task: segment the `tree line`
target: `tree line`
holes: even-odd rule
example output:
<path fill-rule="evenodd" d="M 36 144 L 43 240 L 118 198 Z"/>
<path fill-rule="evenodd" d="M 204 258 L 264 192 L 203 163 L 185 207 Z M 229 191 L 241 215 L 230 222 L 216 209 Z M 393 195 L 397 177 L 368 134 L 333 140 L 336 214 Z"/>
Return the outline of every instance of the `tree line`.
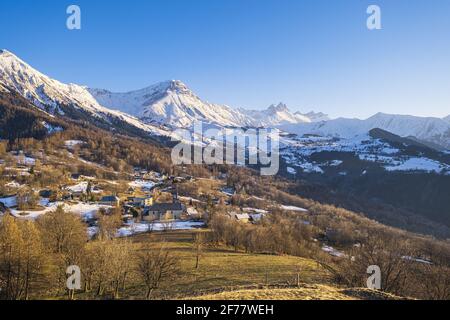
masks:
<path fill-rule="evenodd" d="M 7 300 L 22 300 L 51 297 L 74 299 L 76 294 L 97 299 L 107 298 L 118 299 L 131 283 L 142 283 L 142 298 L 151 299 L 153 292 L 179 268 L 179 259 L 165 248 L 163 243 L 156 246 L 145 245 L 137 247 L 128 239 L 116 239 L 113 230 L 117 230 L 117 219 L 114 215 L 100 219 L 98 235 L 89 242 L 85 225 L 77 215 L 65 211 L 60 207 L 54 212 L 47 214 L 36 221 L 19 220 L 9 215 L 3 216 L 0 221 L 0 298 Z M 78 266 L 81 270 L 82 288 L 78 290 L 68 289 L 66 285 L 68 276 L 66 272 L 69 266 Z"/>

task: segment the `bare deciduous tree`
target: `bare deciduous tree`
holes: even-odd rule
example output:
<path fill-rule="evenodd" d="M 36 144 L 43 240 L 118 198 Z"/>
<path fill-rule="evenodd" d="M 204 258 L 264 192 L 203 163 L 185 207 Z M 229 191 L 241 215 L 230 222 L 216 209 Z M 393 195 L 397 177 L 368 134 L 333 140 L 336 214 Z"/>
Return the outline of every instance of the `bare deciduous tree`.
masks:
<path fill-rule="evenodd" d="M 199 267 L 200 261 L 201 256 L 203 255 L 203 251 L 205 243 L 206 243 L 205 235 L 201 232 L 194 233 L 193 249 L 195 256 L 195 261 L 196 259 L 195 265 L 195 267 L 196 271 Z"/>
<path fill-rule="evenodd" d="M 177 257 L 172 254 L 162 246 L 160 248 L 154 249 L 148 248 L 137 255 L 137 269 L 136 271 L 145 284 L 147 289 L 145 297 L 149 300 L 151 297 L 154 290 L 159 288 L 160 284 L 169 277 L 175 275 L 178 270 L 179 262 Z"/>
<path fill-rule="evenodd" d="M 45 258 L 42 245 L 40 233 L 32 221 L 17 221 L 8 215 L 2 218 L 0 225 L 0 285 L 1 289 L 0 294 L 6 299 L 10 300 L 29 299 L 32 290 L 35 284 L 39 282 L 44 277 L 45 267 Z"/>

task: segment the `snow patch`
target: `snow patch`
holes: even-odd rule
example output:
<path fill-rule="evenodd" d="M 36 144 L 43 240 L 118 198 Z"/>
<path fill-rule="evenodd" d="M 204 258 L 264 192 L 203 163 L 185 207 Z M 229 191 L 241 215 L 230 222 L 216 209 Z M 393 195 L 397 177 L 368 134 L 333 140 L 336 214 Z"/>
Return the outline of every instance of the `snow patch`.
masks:
<path fill-rule="evenodd" d="M 151 231 L 177 230 L 190 230 L 203 227 L 205 225 L 203 222 L 183 221 L 171 221 L 169 222 L 140 223 L 128 222 L 127 225 L 119 229 L 117 235 L 119 237 L 126 237 L 141 233 L 145 233 Z"/>
<path fill-rule="evenodd" d="M 303 208 L 294 206 L 286 205 L 280 205 L 281 209 L 288 211 L 306 212 L 308 212 L 308 210 Z"/>
<path fill-rule="evenodd" d="M 137 180 L 134 181 L 129 183 L 129 186 L 135 188 L 140 188 L 144 190 L 152 190 L 156 185 L 157 184 L 151 181 Z"/>

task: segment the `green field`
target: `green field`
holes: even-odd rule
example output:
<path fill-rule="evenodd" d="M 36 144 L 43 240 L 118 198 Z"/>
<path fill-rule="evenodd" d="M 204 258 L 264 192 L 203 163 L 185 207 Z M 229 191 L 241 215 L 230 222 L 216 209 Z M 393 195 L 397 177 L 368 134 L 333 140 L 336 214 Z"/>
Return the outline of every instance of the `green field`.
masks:
<path fill-rule="evenodd" d="M 155 291 L 155 298 L 162 299 L 182 298 L 216 293 L 226 291 L 251 288 L 284 286 L 297 284 L 297 274 L 302 284 L 332 284 L 330 274 L 314 261 L 307 259 L 289 256 L 280 256 L 257 254 L 249 254 L 242 252 L 236 252 L 230 248 L 220 247 L 205 247 L 200 260 L 199 268 L 195 270 L 196 255 L 193 249 L 193 232 L 171 232 L 169 233 L 147 234 L 137 235 L 131 239 L 138 249 L 144 243 L 152 242 L 159 243 L 163 238 L 165 247 L 180 258 L 180 271 L 162 284 L 161 288 Z M 144 287 L 137 283 L 125 290 L 123 298 L 141 298 Z"/>

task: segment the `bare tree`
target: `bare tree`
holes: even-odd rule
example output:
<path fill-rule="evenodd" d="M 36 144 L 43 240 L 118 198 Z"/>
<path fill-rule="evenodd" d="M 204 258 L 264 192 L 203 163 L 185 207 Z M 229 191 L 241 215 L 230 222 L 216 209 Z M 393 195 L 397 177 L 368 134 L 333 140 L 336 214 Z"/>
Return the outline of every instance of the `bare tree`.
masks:
<path fill-rule="evenodd" d="M 17 194 L 17 205 L 20 211 L 21 210 L 25 210 L 34 208 L 38 203 L 39 198 L 36 192 L 35 192 L 30 188 L 26 187 L 20 189 Z"/>
<path fill-rule="evenodd" d="M 58 207 L 56 211 L 47 214 L 38 219 L 37 223 L 42 234 L 44 242 L 49 251 L 59 254 L 63 254 L 67 256 L 69 260 L 76 260 L 78 256 L 88 239 L 85 226 L 79 216 L 65 211 L 62 207 Z M 77 261 L 69 261 L 72 262 L 79 262 Z"/>
<path fill-rule="evenodd" d="M 351 254 L 354 257 L 346 259 L 342 265 L 340 274 L 347 280 L 349 285 L 365 287 L 367 276 L 367 267 L 374 265 L 380 267 L 381 273 L 381 290 L 396 294 L 405 294 L 408 284 L 408 276 L 410 275 L 413 262 L 405 257 L 414 256 L 408 243 L 402 239 L 379 234 L 377 235 L 370 235 L 364 243 L 359 248 L 355 248 Z"/>
<path fill-rule="evenodd" d="M 78 215 L 64 211 L 63 207 L 58 207 L 56 211 L 47 214 L 38 219 L 37 223 L 42 235 L 44 246 L 49 253 L 55 255 L 55 260 L 59 269 L 59 278 L 56 280 L 63 284 L 66 280 L 66 271 L 68 266 L 81 264 L 84 253 L 85 246 L 88 238 L 85 226 Z M 68 290 L 68 299 L 74 299 L 75 290 Z"/>
<path fill-rule="evenodd" d="M 113 294 L 114 299 L 119 299 L 120 295 L 120 290 L 124 289 L 127 276 L 131 268 L 133 262 L 132 259 L 132 245 L 130 241 L 126 240 L 122 240 L 112 240 L 109 244 L 110 248 L 109 253 L 111 254 L 110 261 L 110 272 L 109 276 Z"/>
<path fill-rule="evenodd" d="M 40 233 L 32 221 L 15 221 L 12 217 L 7 215 L 1 220 L 0 227 L 0 287 L 1 289 L 0 294 L 6 299 L 10 300 L 29 299 L 31 293 L 34 287 L 45 275 L 45 257 Z"/>
<path fill-rule="evenodd" d="M 193 249 L 195 256 L 196 261 L 195 266 L 196 271 L 199 267 L 200 261 L 200 259 L 203 254 L 203 250 L 206 242 L 205 236 L 202 232 L 198 232 L 194 234 Z"/>
<path fill-rule="evenodd" d="M 157 250 L 148 248 L 137 255 L 137 272 L 145 284 L 147 289 L 145 297 L 149 300 L 151 297 L 154 290 L 159 288 L 160 284 L 170 276 L 175 274 L 178 270 L 179 262 L 178 258 L 170 253 L 170 252 L 162 246 Z"/>
<path fill-rule="evenodd" d="M 122 223 L 120 209 L 114 209 L 111 215 L 99 213 L 99 217 L 98 221 L 99 229 L 98 238 L 102 240 L 112 239 L 116 236 L 118 228 L 120 227 Z"/>
<path fill-rule="evenodd" d="M 450 267 L 442 265 L 425 264 L 419 267 L 419 287 L 423 289 L 424 298 L 434 300 L 450 300 Z"/>

